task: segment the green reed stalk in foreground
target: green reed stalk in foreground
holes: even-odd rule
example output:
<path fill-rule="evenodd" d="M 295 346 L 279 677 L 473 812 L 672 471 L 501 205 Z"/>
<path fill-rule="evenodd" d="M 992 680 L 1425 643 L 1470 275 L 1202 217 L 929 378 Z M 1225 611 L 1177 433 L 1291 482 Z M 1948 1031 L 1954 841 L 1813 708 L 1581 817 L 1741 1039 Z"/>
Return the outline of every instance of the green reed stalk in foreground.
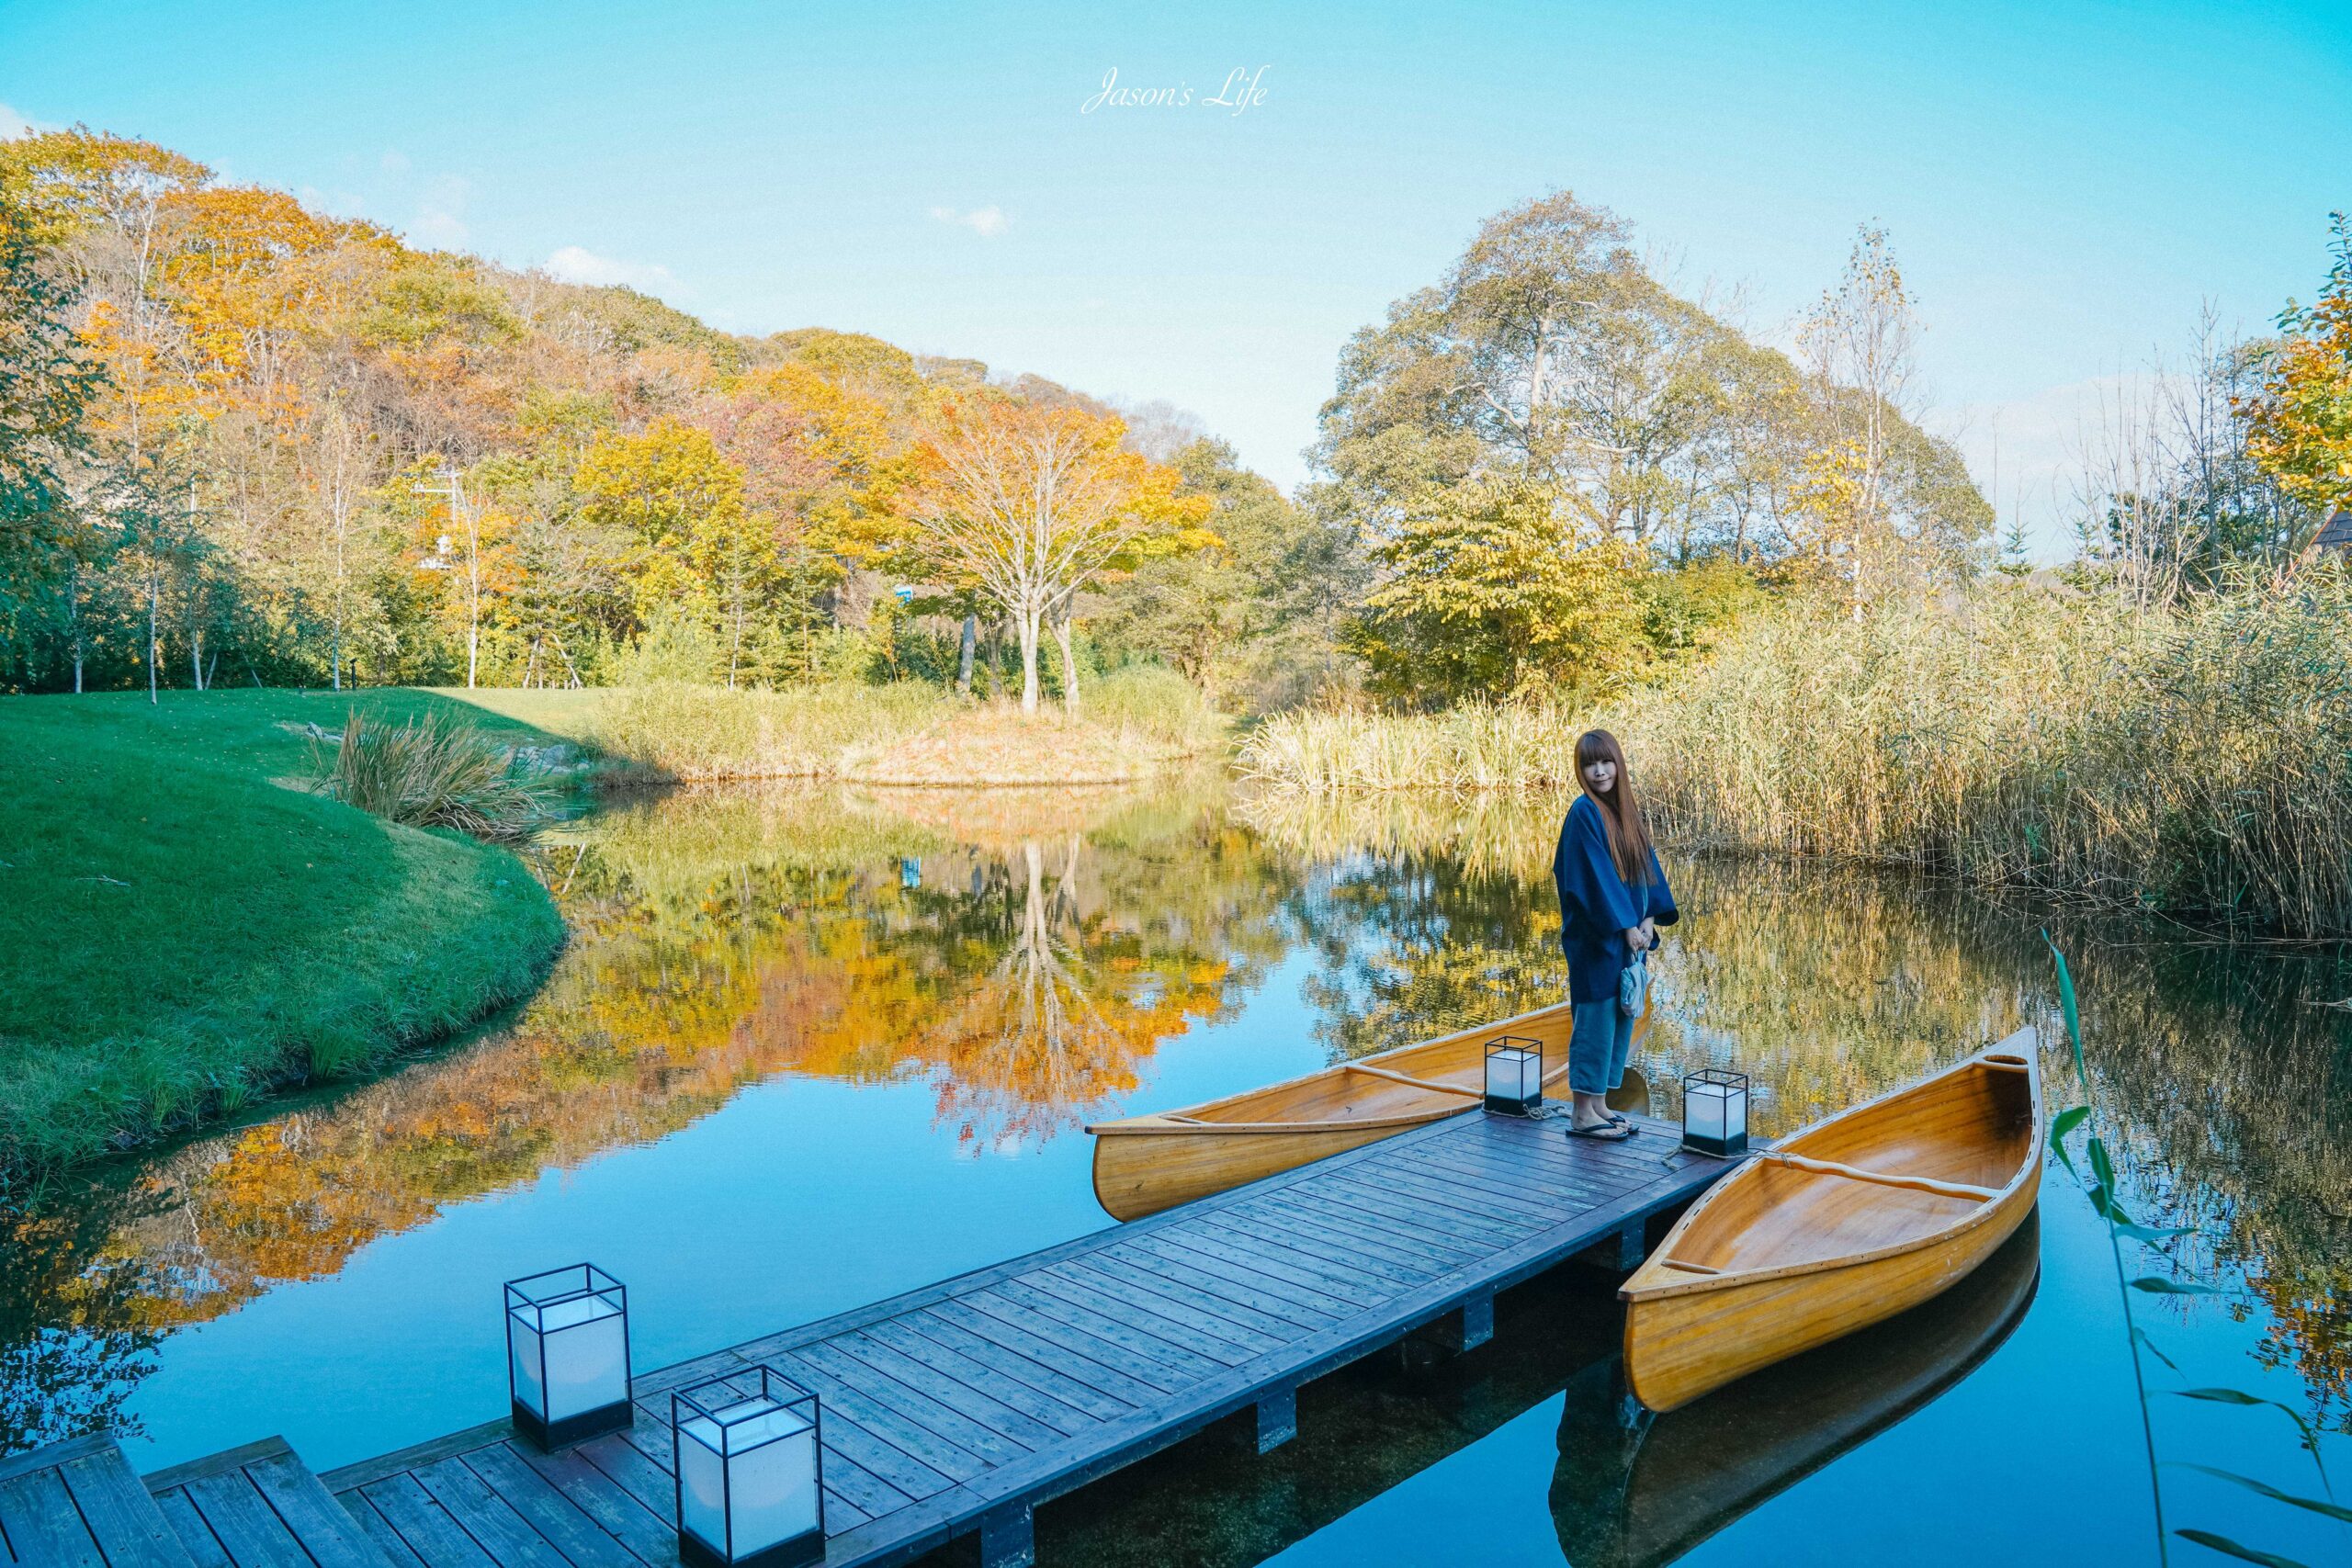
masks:
<path fill-rule="evenodd" d="M 2151 1274 L 2129 1279 L 2121 1245 L 2128 1240 L 2154 1247 L 2194 1231 L 2192 1227 L 2149 1227 L 2133 1223 L 2117 1201 L 2113 1162 L 2095 1117 L 2095 1097 L 2083 1047 L 2075 992 L 2065 958 L 2045 934 L 2056 968 L 2063 1011 L 2083 1103 L 2058 1113 L 2048 1136 L 2052 1152 L 2082 1186 L 2105 1222 L 2126 1320 L 2149 1464 L 2160 1562 L 2169 1561 L 2161 1481 L 2143 1349 L 2177 1373 L 2177 1369 L 2132 1318 L 2133 1291 L 2160 1295 L 2222 1294 L 2217 1287 L 2193 1279 Z M 2298 1495 L 2238 1472 L 2184 1461 L 2173 1464 L 2231 1482 L 2272 1501 L 2300 1507 L 2352 1526 L 2352 1509 L 2336 1504 L 2324 1467 L 2318 1433 L 2301 1413 L 2285 1404 L 2238 1389 L 2216 1386 L 2163 1391 L 2174 1396 L 2211 1403 L 2276 1408 L 2296 1424 L 2302 1445 L 2312 1453 L 2324 1497 Z M 2238 1559 L 2281 1568 L 2304 1568 L 2303 1564 L 2202 1529 L 2182 1528 L 2170 1533 Z M 2064 1140 L 2086 1122 L 2091 1123 L 2086 1152 L 2090 1169 L 2087 1179 L 2075 1164 Z"/>
<path fill-rule="evenodd" d="M 1857 621 L 1821 606 L 1795 604 L 1759 615 L 1708 660 L 1589 713 L 1503 704 L 1418 716 L 1327 711 L 1275 716 L 1250 734 L 1242 750 L 1243 772 L 1280 794 L 1575 788 L 1574 738 L 1597 723 L 1623 737 L 1657 825 L 1672 842 L 1928 868 L 1973 882 L 2306 941 L 2352 931 L 2352 588 L 2329 568 L 2288 589 L 2251 584 L 2164 611 L 2136 614 L 2098 597 L 2004 579 L 1944 603 L 1882 605 Z"/>

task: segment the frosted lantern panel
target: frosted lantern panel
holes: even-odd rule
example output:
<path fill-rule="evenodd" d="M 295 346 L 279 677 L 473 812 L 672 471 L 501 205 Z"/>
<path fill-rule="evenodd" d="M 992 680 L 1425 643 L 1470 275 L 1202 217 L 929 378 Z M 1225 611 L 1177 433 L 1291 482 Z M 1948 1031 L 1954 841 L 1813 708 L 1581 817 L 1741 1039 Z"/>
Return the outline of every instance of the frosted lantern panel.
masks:
<path fill-rule="evenodd" d="M 1486 1094 L 1498 1099 L 1518 1100 L 1531 1099 L 1540 1091 L 1540 1055 L 1534 1053 L 1513 1049 L 1492 1053 L 1487 1058 Z"/>
<path fill-rule="evenodd" d="M 717 1424 L 707 1418 L 698 1418 L 681 1424 L 676 1457 L 679 1483 L 680 1527 L 724 1557 L 727 1551 L 723 1461 L 713 1447 L 723 1440 Z"/>
<path fill-rule="evenodd" d="M 733 1427 L 730 1434 L 736 1453 L 729 1459 L 735 1553 L 738 1557 L 762 1551 L 817 1529 L 815 1430 L 806 1419 L 787 1409 Z M 762 1445 L 744 1451 L 750 1442 Z"/>
<path fill-rule="evenodd" d="M 1726 1137 L 1725 1124 L 1727 1099 L 1726 1089 L 1719 1085 L 1698 1085 L 1691 1088 L 1686 1115 L 1686 1128 L 1690 1135 L 1719 1141 Z"/>
<path fill-rule="evenodd" d="M 546 1392 L 541 1383 L 540 1349 L 539 1336 L 530 1325 L 530 1318 L 521 1311 L 510 1313 L 509 1337 L 512 1384 L 514 1400 L 543 1419 L 547 1418 Z"/>
<path fill-rule="evenodd" d="M 551 1305 L 542 1310 L 541 1322 L 547 1348 L 548 1404 L 543 1416 L 551 1423 L 624 1402 L 628 1398 L 625 1319 L 618 1306 L 602 1295 L 590 1295 Z"/>

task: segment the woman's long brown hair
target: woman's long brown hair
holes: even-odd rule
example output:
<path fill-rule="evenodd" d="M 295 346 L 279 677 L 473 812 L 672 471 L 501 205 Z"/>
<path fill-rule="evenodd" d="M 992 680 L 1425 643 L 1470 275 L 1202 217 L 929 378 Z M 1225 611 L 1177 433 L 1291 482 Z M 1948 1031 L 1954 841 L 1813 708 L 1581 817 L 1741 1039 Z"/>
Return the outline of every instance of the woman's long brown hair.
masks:
<path fill-rule="evenodd" d="M 1629 772 L 1622 747 L 1612 733 L 1598 729 L 1586 732 L 1577 739 L 1575 758 L 1578 782 L 1600 810 L 1612 859 L 1623 881 L 1635 887 L 1647 885 L 1654 846 L 1643 814 L 1630 786 Z M 1596 793 L 1585 780 L 1585 768 L 1606 759 L 1616 766 L 1615 782 L 1607 795 Z"/>

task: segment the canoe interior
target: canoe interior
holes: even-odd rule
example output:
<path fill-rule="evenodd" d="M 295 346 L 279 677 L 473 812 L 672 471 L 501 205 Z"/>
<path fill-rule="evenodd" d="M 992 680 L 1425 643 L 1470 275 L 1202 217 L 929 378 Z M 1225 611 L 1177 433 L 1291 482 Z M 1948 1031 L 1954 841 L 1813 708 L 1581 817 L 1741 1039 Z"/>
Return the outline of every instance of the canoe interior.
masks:
<path fill-rule="evenodd" d="M 1105 1211 L 1124 1222 L 1471 1111 L 1481 1104 L 1487 1044 L 1500 1034 L 1533 1040 L 1542 1052 L 1547 1092 L 1556 1095 L 1565 1085 L 1573 1010 L 1565 1003 L 1306 1075 L 1279 1084 L 1173 1111 L 1093 1124 L 1093 1190 Z M 1611 1104 L 1645 1111 L 1648 1084 L 1631 1069 Z"/>
<path fill-rule="evenodd" d="M 1673 1258 L 1724 1275 L 1814 1263 L 1927 1239 L 1978 1207 L 1984 1199 L 1896 1188 L 1758 1161 L 1722 1185 L 1670 1250 Z M 2008 1185 L 2033 1158 L 2036 1132 L 2029 1073 L 2007 1067 L 1996 1055 L 1832 1120 L 1782 1145 L 1792 1152 L 1880 1173 L 1914 1176 L 1998 1190 Z"/>

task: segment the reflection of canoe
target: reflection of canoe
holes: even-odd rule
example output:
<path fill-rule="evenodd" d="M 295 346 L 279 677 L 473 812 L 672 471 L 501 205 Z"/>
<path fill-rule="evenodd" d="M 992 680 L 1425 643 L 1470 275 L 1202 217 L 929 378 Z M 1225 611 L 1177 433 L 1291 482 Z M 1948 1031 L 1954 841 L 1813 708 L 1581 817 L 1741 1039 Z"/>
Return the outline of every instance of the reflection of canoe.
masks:
<path fill-rule="evenodd" d="M 1098 1201 L 1114 1218 L 1128 1220 L 1383 1139 L 1476 1106 L 1482 1098 L 1485 1043 L 1502 1033 L 1531 1036 L 1542 1043 L 1546 1087 L 1555 1089 L 1565 1080 L 1571 1010 L 1559 1005 L 1325 1069 L 1266 1088 L 1170 1111 L 1094 1124 L 1093 1179 Z M 1647 1082 L 1631 1070 L 1618 1098 L 1647 1099 Z"/>
<path fill-rule="evenodd" d="M 1571 1382 L 1565 1406 L 1551 1503 L 1564 1553 L 1578 1568 L 1652 1568 L 1674 1561 L 1762 1503 L 1928 1404 L 1983 1364 L 2008 1338 L 2032 1301 L 2039 1272 L 2039 1227 L 2030 1215 L 1980 1269 L 1939 1297 L 1837 1344 L 1764 1371 L 1687 1408 L 1662 1416 L 1625 1422 L 1615 1366 L 1593 1367 Z"/>
<path fill-rule="evenodd" d="M 1951 1286 L 2001 1246 L 2035 1203 L 2041 1163 L 2042 1121 L 2034 1039 L 2029 1030 L 1919 1084 L 1841 1112 L 1763 1154 L 1718 1183 L 1687 1212 L 1624 1287 L 1626 1375 L 1636 1396 L 1653 1410 L 1668 1411 L 1745 1374 L 1900 1312 Z"/>

